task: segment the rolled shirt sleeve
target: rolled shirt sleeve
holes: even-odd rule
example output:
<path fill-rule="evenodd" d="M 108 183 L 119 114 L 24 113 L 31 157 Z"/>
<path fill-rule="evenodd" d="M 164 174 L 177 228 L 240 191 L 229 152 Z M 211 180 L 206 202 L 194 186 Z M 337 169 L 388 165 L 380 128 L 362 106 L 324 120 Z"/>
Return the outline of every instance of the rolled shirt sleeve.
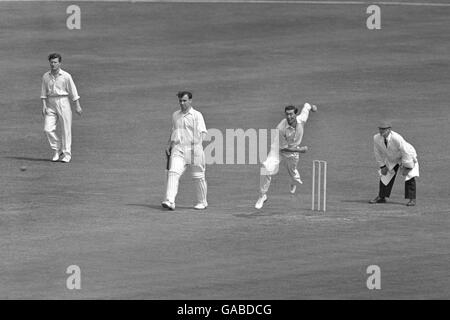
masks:
<path fill-rule="evenodd" d="M 71 75 L 63 70 L 60 70 L 59 74 L 55 77 L 50 74 L 50 72 L 45 73 L 42 78 L 41 91 L 41 99 L 47 99 L 48 97 L 69 96 L 73 102 L 80 99 L 77 89 Z"/>
<path fill-rule="evenodd" d="M 312 107 L 311 106 L 309 103 L 305 103 L 300 114 L 300 115 L 297 116 L 297 120 L 299 120 L 303 122 L 307 122 L 309 115 L 309 113 Z"/>
<path fill-rule="evenodd" d="M 72 101 L 75 101 L 81 98 L 80 97 L 78 94 L 77 89 L 71 75 L 70 74 L 66 74 L 68 75 L 67 80 L 67 90 L 69 94 L 69 95 L 72 99 Z"/>
<path fill-rule="evenodd" d="M 205 123 L 203 116 L 199 111 L 197 114 L 198 119 L 197 120 L 197 129 L 199 133 L 207 133 L 207 131 Z"/>
<path fill-rule="evenodd" d="M 176 145 L 190 146 L 193 144 L 201 144 L 203 140 L 201 135 L 203 133 L 207 134 L 207 131 L 204 119 L 201 113 L 196 110 L 192 108 L 188 113 L 184 114 L 180 111 L 174 112 L 172 116 L 172 128 L 171 141 Z"/>

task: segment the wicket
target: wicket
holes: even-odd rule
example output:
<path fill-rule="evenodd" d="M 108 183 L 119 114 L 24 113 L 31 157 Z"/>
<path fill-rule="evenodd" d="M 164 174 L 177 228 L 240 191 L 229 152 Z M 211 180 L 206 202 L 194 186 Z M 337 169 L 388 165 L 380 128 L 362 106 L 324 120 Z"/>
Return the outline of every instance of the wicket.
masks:
<path fill-rule="evenodd" d="M 318 180 L 317 187 L 317 210 L 320 211 L 321 209 L 321 203 L 323 208 L 322 210 L 326 212 L 326 198 L 327 176 L 327 162 L 322 160 L 313 160 L 312 179 L 312 210 L 315 210 L 315 196 L 316 188 L 315 184 L 316 176 L 316 166 L 318 175 L 317 180 Z M 323 198 L 321 198 L 321 175 L 323 182 Z M 323 169 L 323 175 L 322 172 L 322 167 Z"/>

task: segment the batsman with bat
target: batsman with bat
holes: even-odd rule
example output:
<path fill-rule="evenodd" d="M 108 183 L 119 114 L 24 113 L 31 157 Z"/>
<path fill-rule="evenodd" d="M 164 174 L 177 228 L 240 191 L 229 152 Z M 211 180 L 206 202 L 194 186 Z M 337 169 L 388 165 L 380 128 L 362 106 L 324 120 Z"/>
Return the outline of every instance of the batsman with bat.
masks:
<path fill-rule="evenodd" d="M 187 91 L 182 91 L 177 94 L 180 110 L 173 113 L 172 118 L 172 130 L 166 150 L 167 164 L 166 163 L 167 175 L 167 179 L 165 200 L 161 203 L 163 207 L 171 210 L 175 210 L 175 199 L 178 192 L 179 180 L 187 167 L 190 166 L 192 177 L 196 188 L 197 200 L 197 204 L 193 207 L 198 210 L 206 209 L 208 205 L 207 200 L 207 185 L 205 175 L 206 165 L 205 156 L 202 143 L 206 136 L 207 132 L 205 123 L 202 114 L 192 107 L 192 93 Z"/>
<path fill-rule="evenodd" d="M 310 111 L 317 112 L 317 106 L 305 103 L 299 116 L 297 106 L 289 105 L 285 107 L 285 118 L 277 126 L 278 137 L 274 139 L 267 159 L 263 162 L 260 174 L 260 196 L 255 205 L 255 209 L 261 209 L 267 200 L 267 194 L 271 181 L 272 176 L 277 174 L 281 156 L 290 176 L 291 180 L 290 190 L 291 194 L 295 193 L 297 185 L 303 183 L 297 168 L 300 153 L 305 153 L 308 149 L 306 146 L 300 147 L 304 131 L 304 126 L 308 119 Z"/>

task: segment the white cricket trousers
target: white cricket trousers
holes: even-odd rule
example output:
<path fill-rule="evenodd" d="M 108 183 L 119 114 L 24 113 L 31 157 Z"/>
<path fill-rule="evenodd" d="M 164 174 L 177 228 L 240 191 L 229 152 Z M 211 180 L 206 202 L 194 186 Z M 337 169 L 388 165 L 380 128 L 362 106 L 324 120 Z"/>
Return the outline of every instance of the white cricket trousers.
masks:
<path fill-rule="evenodd" d="M 201 145 L 194 147 L 195 152 L 192 152 L 191 148 L 174 147 L 170 161 L 170 167 L 167 178 L 166 194 L 165 199 L 174 203 L 178 192 L 179 180 L 189 165 L 190 167 L 192 176 L 196 191 L 197 203 L 207 205 L 207 184 L 205 176 L 206 167 L 205 164 L 205 155 Z"/>
<path fill-rule="evenodd" d="M 72 139 L 71 135 L 72 113 L 69 98 L 65 96 L 61 97 L 49 97 L 47 100 L 47 111 L 45 115 L 45 119 L 44 130 L 47 136 L 50 145 L 53 150 L 62 152 L 66 156 L 71 157 L 71 145 Z M 56 133 L 56 128 L 58 123 L 60 124 L 61 132 L 61 140 Z"/>
<path fill-rule="evenodd" d="M 269 156 L 263 164 L 263 169 L 260 176 L 260 191 L 261 195 L 266 194 L 270 186 L 272 176 L 278 172 L 279 160 L 276 158 Z M 299 161 L 299 156 L 287 156 L 280 152 L 280 157 L 289 174 L 290 178 L 291 184 L 301 184 L 303 183 L 301 179 L 300 174 L 297 168 L 297 165 Z M 271 171 L 274 174 L 270 174 Z M 266 174 L 263 174 L 264 171 Z"/>

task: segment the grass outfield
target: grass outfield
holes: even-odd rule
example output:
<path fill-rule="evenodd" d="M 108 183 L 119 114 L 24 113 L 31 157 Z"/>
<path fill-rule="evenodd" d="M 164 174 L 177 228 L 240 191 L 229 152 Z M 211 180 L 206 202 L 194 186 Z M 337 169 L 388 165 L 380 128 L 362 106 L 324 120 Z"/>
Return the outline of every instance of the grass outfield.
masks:
<path fill-rule="evenodd" d="M 450 299 L 450 289 L 448 265 L 450 173 L 449 129 L 449 7 L 382 6 L 382 30 L 367 31 L 365 5 L 134 3 L 80 3 L 82 30 L 66 29 L 66 3 L 42 2 L 0 2 L 0 173 L 1 177 L 0 208 L 0 299 Z M 209 165 L 207 171 L 209 210 L 199 212 L 192 209 L 194 197 L 188 172 L 182 178 L 175 212 L 164 211 L 160 205 L 164 191 L 164 149 L 170 129 L 170 114 L 178 108 L 175 92 L 186 88 L 194 91 L 194 106 L 203 113 L 208 128 L 225 129 L 272 128 L 282 119 L 284 104 L 310 102 L 317 104 L 320 110 L 309 117 L 303 141 L 310 149 L 301 159 L 300 170 L 304 183 L 294 196 L 289 195 L 288 176 L 283 170 L 273 180 L 265 208 L 258 212 L 253 207 L 258 195 L 259 165 Z M 71 73 L 78 88 L 84 113 L 80 119 L 74 112 L 72 161 L 69 165 L 49 162 L 52 153 L 44 136 L 39 95 L 41 76 L 48 68 L 47 55 L 55 50 L 63 54 L 63 69 Z M 379 118 L 391 118 L 395 130 L 416 147 L 422 172 L 418 182 L 418 206 L 411 208 L 404 206 L 402 179 L 396 181 L 390 203 L 383 205 L 370 205 L 366 202 L 377 194 L 378 184 L 372 142 Z M 313 158 L 328 161 L 328 212 L 311 212 L 311 168 Z M 67 266 L 79 265 L 82 273 L 82 290 L 66 290 Z M 382 275 L 382 290 L 366 289 L 366 267 L 378 264 Z"/>

